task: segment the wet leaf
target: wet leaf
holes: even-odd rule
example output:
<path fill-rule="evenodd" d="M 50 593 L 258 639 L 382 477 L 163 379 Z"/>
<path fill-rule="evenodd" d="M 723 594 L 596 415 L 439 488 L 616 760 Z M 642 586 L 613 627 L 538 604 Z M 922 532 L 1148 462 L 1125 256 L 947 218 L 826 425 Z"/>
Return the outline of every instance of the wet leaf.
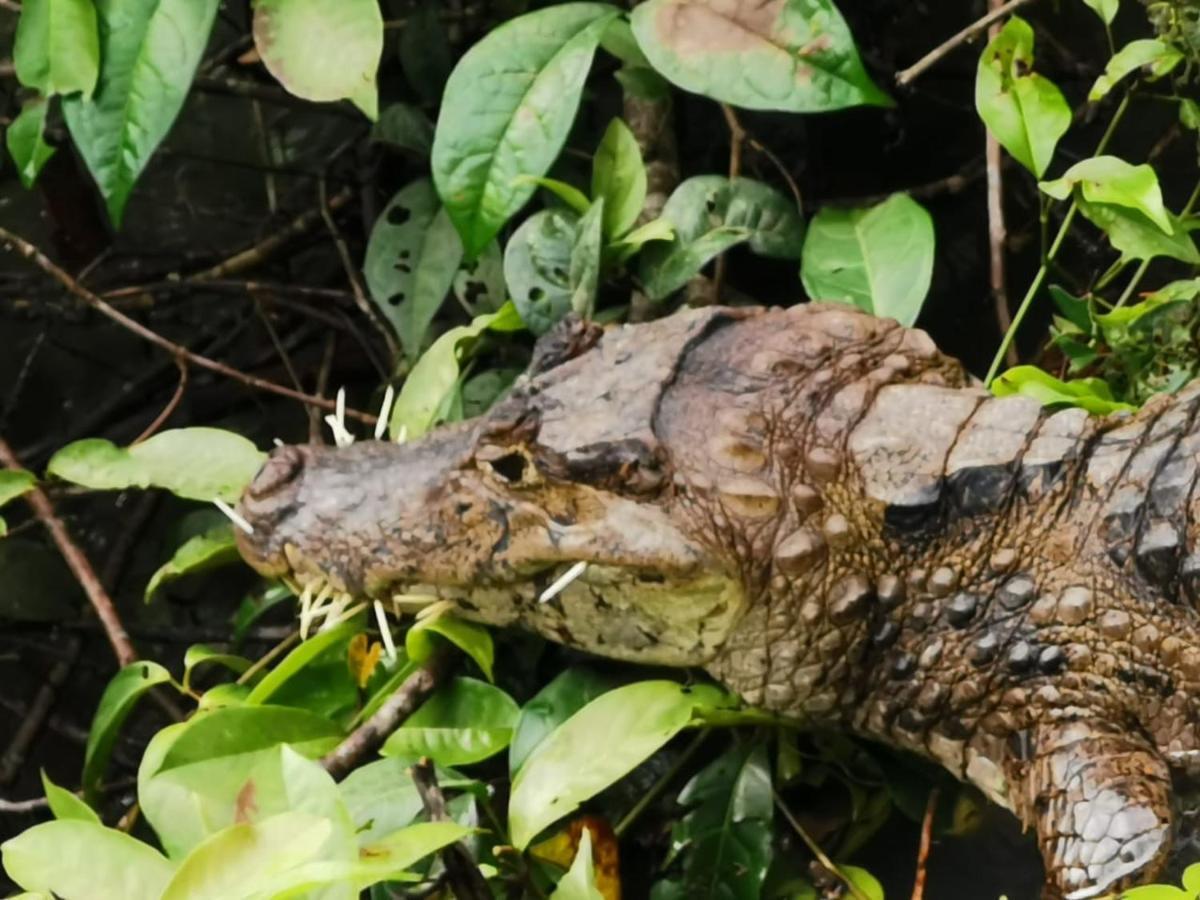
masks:
<path fill-rule="evenodd" d="M 999 397 L 1017 394 L 1031 397 L 1049 407 L 1080 407 L 1096 415 L 1107 415 L 1115 412 L 1135 410 L 1131 405 L 1113 400 L 1110 390 L 1101 379 L 1092 378 L 1063 381 L 1033 366 L 1017 366 L 1006 371 L 995 379 L 991 387 L 993 394 Z"/>
<path fill-rule="evenodd" d="M 890 105 L 890 99 L 873 83 L 863 66 L 846 23 L 831 0 L 650 0 L 637 6 L 632 15 L 633 30 L 640 47 L 656 70 L 680 88 L 747 109 L 819 112 L 866 104 Z"/>
<path fill-rule="evenodd" d="M 1078 162 L 1057 179 L 1038 183 L 1040 189 L 1050 196 L 1064 201 L 1075 188 L 1079 189 L 1083 199 L 1094 204 L 1100 203 L 1123 207 L 1141 213 L 1168 235 L 1174 234 L 1174 226 L 1169 213 L 1164 206 L 1157 175 L 1152 167 L 1146 164 L 1132 165 L 1114 156 L 1098 156 Z"/>
<path fill-rule="evenodd" d="M 425 113 L 417 107 L 407 103 L 398 102 L 389 104 L 381 112 L 378 120 L 371 129 L 371 141 L 395 148 L 408 151 L 422 158 L 427 158 L 431 151 L 434 129 L 433 124 Z"/>
<path fill-rule="evenodd" d="M 634 226 L 643 208 L 647 192 L 647 176 L 637 141 L 627 125 L 620 119 L 613 119 L 604 134 L 593 161 L 591 193 L 594 200 L 604 200 L 603 233 L 605 241 L 610 242 L 624 235 Z"/>
<path fill-rule="evenodd" d="M 44 792 L 51 810 L 55 818 L 60 820 L 69 819 L 102 824 L 99 816 L 85 801 L 75 794 L 53 783 L 43 770 L 40 774 Z"/>
<path fill-rule="evenodd" d="M 364 273 L 372 298 L 394 327 L 410 360 L 418 358 L 433 319 L 450 291 L 462 260 L 461 243 L 429 179 L 421 179 L 406 186 L 393 197 L 372 228 L 364 264 Z"/>
<path fill-rule="evenodd" d="M 576 114 L 593 54 L 606 27 L 620 12 L 608 4 L 579 2 L 556 5 L 521 16 L 494 29 L 463 56 L 447 81 L 432 153 L 433 176 L 439 193 L 463 241 L 467 258 L 473 260 L 513 214 L 529 200 L 536 187 L 516 181 L 521 176 L 544 176 L 560 152 Z"/>
<path fill-rule="evenodd" d="M 614 682 L 589 668 L 571 667 L 560 673 L 522 707 L 509 750 L 509 770 L 513 775 L 520 769 L 531 752 L 564 721 L 592 700 L 614 687 Z"/>
<path fill-rule="evenodd" d="M 1053 83 L 1034 71 L 1034 34 L 1030 25 L 1018 16 L 1012 16 L 999 33 L 985 48 L 978 65 L 975 89 L 976 109 L 991 133 L 1010 154 L 1038 177 L 1044 173 L 1054 154 L 1058 141 L 1070 126 L 1071 110 L 1061 92 Z"/>
<path fill-rule="evenodd" d="M 874 207 L 853 209 L 824 208 L 813 218 L 804 248 L 801 275 L 807 293 L 812 300 L 845 302 L 878 316 L 891 317 L 910 327 L 919 315 L 931 282 L 935 251 L 935 237 L 932 219 L 922 206 L 904 194 L 896 194 Z"/>
<path fill-rule="evenodd" d="M 156 148 L 166 135 L 182 107 L 209 35 L 220 0 L 105 0 L 96 5 L 99 16 L 100 56 L 102 62 L 96 90 L 90 99 L 75 95 L 64 99 L 62 109 L 73 140 L 102 193 L 113 224 L 120 225 L 131 190 Z"/>
<path fill-rule="evenodd" d="M 342 645 L 348 645 L 353 636 L 364 630 L 361 621 L 348 621 L 332 629 L 320 633 L 303 642 L 287 654 L 253 689 L 245 701 L 250 705 L 261 705 L 267 703 L 274 695 L 328 649 Z"/>
<path fill-rule="evenodd" d="M 90 728 L 85 753 L 82 780 L 85 795 L 91 795 L 96 791 L 105 773 L 119 731 L 140 698 L 153 687 L 170 682 L 171 676 L 163 666 L 149 661 L 140 661 L 124 667 L 111 679 L 101 697 Z"/>
<path fill-rule="evenodd" d="M 672 856 L 681 859 L 681 874 L 657 885 L 651 894 L 652 900 L 670 897 L 710 897 L 731 900 L 757 900 L 772 857 L 771 845 L 774 802 L 766 744 L 761 742 L 747 742 L 732 747 L 693 777 L 680 794 L 677 802 L 689 810 L 672 828 Z"/>
<path fill-rule="evenodd" d="M 44 140 L 45 121 L 48 110 L 48 101 L 39 97 L 26 102 L 7 130 L 5 137 L 6 145 L 15 165 L 23 186 L 28 189 L 33 186 L 42 168 L 57 151 Z"/>
<path fill-rule="evenodd" d="M 100 53 L 96 9 L 93 0 L 27 0 L 21 4 L 13 51 L 13 60 L 18 78 L 24 86 L 35 89 L 44 97 L 79 92 L 87 96 L 94 90 L 99 73 Z"/>
<path fill-rule="evenodd" d="M 706 684 L 690 688 L 671 681 L 643 681 L 606 692 L 571 716 L 535 748 L 514 778 L 509 805 L 509 825 L 512 844 L 522 850 L 543 828 L 569 813 L 636 767 L 692 721 L 698 711 L 725 698 L 725 693 Z M 579 764 L 583 759 L 591 761 L 585 767 Z"/>
<path fill-rule="evenodd" d="M 1088 101 L 1095 102 L 1106 96 L 1118 82 L 1136 70 L 1143 69 L 1148 80 L 1154 80 L 1170 73 L 1185 56 L 1176 48 L 1157 39 L 1144 39 L 1130 42 L 1114 55 L 1107 64 L 1104 71 L 1096 80 L 1088 95 Z"/>
<path fill-rule="evenodd" d="M 535 334 L 543 334 L 570 311 L 573 292 L 570 277 L 571 257 L 578 235 L 578 218 L 572 211 L 551 209 L 534 213 L 514 232 L 504 251 L 504 274 L 512 300 L 524 323 Z"/>
<path fill-rule="evenodd" d="M 176 550 L 171 559 L 157 569 L 144 589 L 144 602 L 150 602 L 160 587 L 186 575 L 200 573 L 237 562 L 240 558 L 232 527 L 226 523 L 203 534 L 192 537 Z"/>
<path fill-rule="evenodd" d="M 219 498 L 231 503 L 237 501 L 267 457 L 249 441 L 236 433 L 213 428 L 195 427 L 164 431 L 128 448 L 120 448 L 105 439 L 86 439 L 72 443 L 55 453 L 47 465 L 47 474 L 87 487 L 102 490 L 159 487 L 185 498 L 205 501 Z"/>
<path fill-rule="evenodd" d="M 149 846 L 122 832 L 91 822 L 74 819 L 63 819 L 37 825 L 0 845 L 0 857 L 8 877 L 26 890 L 52 893 L 65 898 L 87 898 L 91 900 L 160 900 L 163 890 L 172 876 L 172 866 L 163 856 Z"/>
<path fill-rule="evenodd" d="M 420 358 L 407 377 L 394 405 L 389 426 L 389 435 L 394 440 L 402 434 L 408 441 L 424 434 L 436 423 L 447 398 L 454 389 L 459 377 L 461 356 L 468 351 L 478 337 L 485 331 L 509 332 L 519 330 L 524 326 L 512 304 L 506 304 L 499 311 L 475 317 L 470 325 L 458 326 L 443 333 Z"/>
<path fill-rule="evenodd" d="M 412 759 L 427 756 L 442 766 L 464 765 L 486 759 L 505 749 L 510 743 L 519 708 L 509 695 L 492 685 L 466 677 L 458 677 L 435 692 L 386 742 L 380 751 L 382 755 Z"/>
<path fill-rule="evenodd" d="M 266 68 L 292 94 L 316 102 L 348 99 L 371 119 L 377 118 L 376 70 L 383 50 L 383 20 L 377 0 L 255 0 L 253 27 L 255 45 Z"/>
<path fill-rule="evenodd" d="M 433 616 L 428 616 L 415 622 L 408 630 L 405 637 L 405 648 L 409 658 L 419 664 L 424 664 L 432 655 L 436 647 L 435 634 L 449 641 L 469 656 L 479 667 L 489 681 L 493 681 L 494 647 L 491 633 L 483 626 L 446 614 Z"/>

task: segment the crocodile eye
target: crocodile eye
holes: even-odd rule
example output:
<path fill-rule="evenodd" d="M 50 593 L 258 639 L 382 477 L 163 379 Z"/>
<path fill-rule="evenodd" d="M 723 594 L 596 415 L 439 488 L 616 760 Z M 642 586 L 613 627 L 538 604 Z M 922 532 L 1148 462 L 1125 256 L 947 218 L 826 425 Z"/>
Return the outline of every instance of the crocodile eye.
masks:
<path fill-rule="evenodd" d="M 490 461 L 490 466 L 497 476 L 508 482 L 517 483 L 523 482 L 530 467 L 529 461 L 523 454 L 514 451 Z"/>

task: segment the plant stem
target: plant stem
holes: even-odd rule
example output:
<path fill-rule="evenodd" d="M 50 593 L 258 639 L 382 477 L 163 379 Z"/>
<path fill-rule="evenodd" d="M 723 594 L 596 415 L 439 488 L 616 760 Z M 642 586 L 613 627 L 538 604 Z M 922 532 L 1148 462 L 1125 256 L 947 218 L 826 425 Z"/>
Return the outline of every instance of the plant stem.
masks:
<path fill-rule="evenodd" d="M 1047 274 L 1049 265 L 1057 254 L 1078 211 L 1078 200 L 1072 199 L 1071 203 L 1056 235 L 1023 299 L 1012 321 L 1011 325 L 1005 334 L 985 378 L 985 386 L 989 387 L 998 373 L 1018 330 Z M 1101 155 L 1108 145 L 1128 107 L 1131 95 L 1126 92 L 1117 108 L 1104 134 L 1098 144 L 1094 155 Z"/>
<path fill-rule="evenodd" d="M 1130 299 L 1148 268 L 1150 264 L 1151 259 L 1144 259 L 1134 273 L 1116 304 L 1114 308 L 1121 308 Z M 1180 218 L 1183 219 L 1190 215 L 1195 205 L 1200 198 L 1200 182 L 1198 182 L 1180 214 Z"/>
<path fill-rule="evenodd" d="M 705 728 L 700 730 L 670 768 L 638 801 L 616 825 L 613 830 L 618 839 L 675 778 L 709 736 L 711 729 Z"/>

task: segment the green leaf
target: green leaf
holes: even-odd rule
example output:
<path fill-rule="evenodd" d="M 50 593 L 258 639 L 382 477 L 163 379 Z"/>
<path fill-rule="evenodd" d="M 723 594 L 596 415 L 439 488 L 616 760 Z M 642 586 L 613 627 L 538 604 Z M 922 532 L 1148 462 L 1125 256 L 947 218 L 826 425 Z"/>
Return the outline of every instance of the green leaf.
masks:
<path fill-rule="evenodd" d="M 203 665 L 219 665 L 239 675 L 247 670 L 251 664 L 250 660 L 242 656 L 228 653 L 204 644 L 196 644 L 188 647 L 184 657 L 184 672 L 182 683 L 185 691 L 190 688 L 191 677 L 195 669 Z"/>
<path fill-rule="evenodd" d="M 1101 203 L 1124 207 L 1141 213 L 1154 223 L 1167 235 L 1174 234 L 1174 226 L 1169 213 L 1164 206 L 1157 175 L 1152 167 L 1146 164 L 1134 165 L 1114 156 L 1099 156 L 1084 160 L 1071 167 L 1059 178 L 1039 183 L 1040 190 L 1059 200 L 1065 200 L 1077 186 L 1080 190 L 1082 198 L 1090 203 Z"/>
<path fill-rule="evenodd" d="M 569 282 L 571 290 L 570 309 L 578 316 L 590 320 L 594 311 L 600 276 L 605 200 L 601 197 L 595 201 L 590 209 L 578 222 L 575 242 L 571 250 L 569 265 Z"/>
<path fill-rule="evenodd" d="M 509 772 L 515 774 L 536 747 L 563 722 L 588 703 L 615 686 L 611 680 L 588 668 L 572 667 L 561 672 L 522 707 L 509 749 Z"/>
<path fill-rule="evenodd" d="M 640 276 L 644 292 L 652 300 L 662 300 L 683 286 L 696 275 L 714 258 L 732 247 L 749 240 L 750 232 L 744 228 L 720 226 L 702 235 L 691 243 L 681 243 L 677 237 L 667 249 L 657 246 L 648 249 L 641 257 Z"/>
<path fill-rule="evenodd" d="M 365 846 L 412 823 L 423 812 L 423 803 L 408 772 L 410 763 L 399 759 L 383 758 L 357 768 L 338 784 L 338 789 L 352 819 L 359 844 Z"/>
<path fill-rule="evenodd" d="M 33 489 L 37 482 L 36 477 L 31 473 L 22 469 L 0 469 L 0 507 Z"/>
<path fill-rule="evenodd" d="M 40 774 L 44 792 L 51 810 L 55 818 L 61 820 L 76 820 L 102 824 L 99 816 L 85 801 L 73 793 L 53 783 L 43 769 Z"/>
<path fill-rule="evenodd" d="M 32 188 L 43 166 L 57 151 L 44 140 L 45 121 L 48 110 L 48 100 L 38 97 L 25 103 L 17 116 L 7 130 L 5 137 L 7 147 L 16 167 L 23 186 L 27 189 Z"/>
<path fill-rule="evenodd" d="M 863 67 L 849 30 L 840 12 L 830 0 L 780 0 L 771 3 L 727 2 L 720 0 L 650 0 L 636 7 L 632 15 L 633 34 L 655 70 L 682 89 L 743 108 L 800 112 L 819 112 L 866 104 L 891 105 L 890 99 L 872 81 Z"/>
<path fill-rule="evenodd" d="M 509 825 L 512 844 L 522 850 L 543 829 L 631 771 L 694 720 L 697 711 L 718 702 L 724 693 L 708 685 L 689 687 L 670 681 L 644 681 L 608 691 L 586 705 L 560 726 L 534 749 L 512 782 L 509 810 Z"/>
<path fill-rule="evenodd" d="M 409 658 L 415 663 L 422 664 L 429 660 L 437 645 L 433 635 L 439 635 L 452 643 L 469 656 L 479 667 L 489 681 L 493 681 L 494 647 L 490 632 L 483 626 L 446 614 L 418 619 L 408 630 L 405 637 L 405 648 Z"/>
<path fill-rule="evenodd" d="M 1058 141 L 1070 126 L 1071 110 L 1061 92 L 1052 82 L 1033 71 L 1033 30 L 1022 18 L 1013 15 L 997 36 L 986 47 L 978 63 L 975 93 L 976 109 L 991 133 L 1009 153 L 1036 176 L 1041 177 L 1051 161 Z"/>
<path fill-rule="evenodd" d="M 1182 126 L 1193 131 L 1200 130 L 1200 104 L 1190 98 L 1184 98 L 1180 99 L 1179 117 L 1179 121 Z"/>
<path fill-rule="evenodd" d="M 1119 9 L 1119 0 L 1082 0 L 1086 5 L 1096 12 L 1106 25 L 1111 24 L 1115 17 Z"/>
<path fill-rule="evenodd" d="M 119 227 L 131 189 L 152 155 L 169 130 L 182 107 L 209 35 L 220 0 L 98 0 L 101 65 L 98 84 L 91 99 L 76 96 L 64 98 L 63 111 L 71 136 L 104 197 L 111 221 Z"/>
<path fill-rule="evenodd" d="M 1200 278 L 1181 280 L 1168 283 L 1146 297 L 1146 302 L 1161 302 L 1183 300 L 1191 301 L 1200 296 Z"/>
<path fill-rule="evenodd" d="M 170 560 L 157 569 L 146 586 L 144 593 L 144 602 L 150 602 L 157 591 L 161 586 L 189 574 L 196 574 L 237 562 L 240 558 L 232 527 L 225 523 L 203 534 L 192 537 L 177 549 Z"/>
<path fill-rule="evenodd" d="M 90 900 L 159 900 L 172 875 L 171 863 L 151 847 L 122 832 L 79 819 L 62 819 L 37 825 L 0 845 L 0 857 L 7 875 L 25 890 L 52 893 L 65 898 L 86 898 Z"/>
<path fill-rule="evenodd" d="M 535 213 L 523 222 L 512 235 L 504 251 L 504 275 L 512 301 L 526 326 L 535 334 L 543 334 L 570 311 L 573 292 L 570 278 L 571 256 L 578 237 L 578 218 L 569 210 L 549 209 Z"/>
<path fill-rule="evenodd" d="M 678 803 L 690 810 L 674 824 L 671 835 L 672 855 L 682 855 L 682 874 L 653 891 L 651 896 L 720 897 L 736 900 L 758 900 L 772 856 L 771 846 L 774 799 L 766 743 L 746 742 L 732 747 L 694 776 L 679 795 Z"/>
<path fill-rule="evenodd" d="M 353 636 L 363 631 L 362 622 L 351 620 L 304 641 L 294 649 L 256 685 L 246 699 L 248 705 L 263 705 L 288 682 L 295 677 L 327 649 L 342 644 L 348 644 Z"/>
<path fill-rule="evenodd" d="M 508 298 L 503 272 L 503 259 L 498 243 L 492 240 L 485 248 L 482 254 L 474 261 L 464 262 L 456 274 L 453 289 L 455 295 L 466 308 L 479 312 L 495 312 L 503 307 Z"/>
<path fill-rule="evenodd" d="M 225 900 L 232 897 L 277 896 L 285 890 L 306 884 L 309 875 L 301 870 L 310 861 L 321 858 L 321 851 L 333 832 L 332 824 L 328 819 L 305 812 L 293 811 L 256 822 L 235 824 L 216 833 L 195 847 L 182 862 L 163 892 L 161 900 Z"/>
<path fill-rule="evenodd" d="M 90 488 L 104 490 L 156 487 L 165 489 L 183 498 L 206 501 L 218 499 L 236 503 L 267 457 L 245 438 L 232 432 L 207 427 L 195 427 L 164 431 L 127 449 L 117 447 L 105 439 L 86 439 L 72 443 L 55 453 L 47 465 L 48 474 Z"/>
<path fill-rule="evenodd" d="M 601 141 L 593 161 L 591 192 L 593 199 L 604 199 L 603 233 L 605 241 L 610 242 L 622 236 L 634 226 L 644 206 L 647 192 L 647 176 L 637 141 L 630 129 L 621 119 L 617 118 L 610 123 Z"/>
<path fill-rule="evenodd" d="M 276 706 L 255 706 L 248 705 L 216 709 L 189 720 L 165 753 L 157 772 L 164 772 L 201 761 L 264 749 L 287 743 L 293 745 L 301 752 L 317 748 L 331 748 L 342 733 L 339 727 L 327 719 L 305 710 Z"/>
<path fill-rule="evenodd" d="M 434 128 L 433 124 L 422 110 L 408 103 L 396 102 L 385 107 L 371 130 L 370 141 L 411 152 L 422 158 L 428 158 L 432 147 Z"/>
<path fill-rule="evenodd" d="M 1178 49 L 1157 39 L 1134 40 L 1126 45 L 1109 60 L 1104 72 L 1096 80 L 1088 95 L 1088 100 L 1094 102 L 1106 96 L 1118 82 L 1134 71 L 1146 67 L 1146 79 L 1153 80 L 1162 77 L 1172 71 L 1184 57 Z"/>
<path fill-rule="evenodd" d="M 123 724 L 142 695 L 153 687 L 170 682 L 170 674 L 162 665 L 148 661 L 138 661 L 123 668 L 111 679 L 102 695 L 89 732 L 85 753 L 82 782 L 85 793 L 90 795 L 97 789 L 106 770 L 116 738 Z"/>
<path fill-rule="evenodd" d="M 100 52 L 95 3 L 91 0 L 28 0 L 22 3 L 13 52 L 13 60 L 18 78 L 24 86 L 35 89 L 44 97 L 79 92 L 89 97 L 96 85 L 99 72 Z"/>
<path fill-rule="evenodd" d="M 412 758 L 427 756 L 442 766 L 464 765 L 486 759 L 505 749 L 510 742 L 519 709 L 510 696 L 492 685 L 466 677 L 458 677 L 434 693 L 386 742 L 380 752 L 386 756 Z"/>
<path fill-rule="evenodd" d="M 600 3 L 566 3 L 529 13 L 497 27 L 463 56 L 447 82 L 434 140 L 432 166 L 436 187 L 464 243 L 467 259 L 474 259 L 506 221 L 528 201 L 535 187 L 515 181 L 520 175 L 543 176 L 558 156 L 576 114 L 593 54 L 604 30 L 619 13 L 615 7 Z"/>
<path fill-rule="evenodd" d="M 401 871 L 407 869 L 424 858 L 469 835 L 472 829 L 456 822 L 443 821 L 419 823 L 408 826 L 364 847 L 361 855 L 370 861 L 370 866 L 386 871 Z"/>
<path fill-rule="evenodd" d="M 255 0 L 253 27 L 255 44 L 266 68 L 290 93 L 311 101 L 323 102 L 348 99 L 373 121 L 378 113 L 376 74 L 383 48 L 383 20 L 377 0 Z"/>
<path fill-rule="evenodd" d="M 1168 211 L 1167 215 L 1172 231 L 1166 234 L 1158 224 L 1139 211 L 1124 206 L 1106 203 L 1095 203 L 1079 200 L 1080 213 L 1104 232 L 1112 245 L 1124 258 L 1144 260 L 1164 256 L 1193 264 L 1200 264 L 1200 253 L 1182 221 Z"/>
<path fill-rule="evenodd" d="M 589 209 L 591 203 L 586 195 L 573 185 L 557 179 L 547 177 L 525 176 L 520 176 L 515 180 L 515 184 L 534 184 L 549 191 L 576 213 L 582 215 Z"/>
<path fill-rule="evenodd" d="M 570 867 L 560 880 L 550 896 L 550 900 L 605 900 L 604 895 L 597 889 L 594 872 L 592 843 L 590 830 L 585 826 L 582 830 L 574 859 Z"/>
<path fill-rule="evenodd" d="M 364 272 L 372 298 L 394 327 L 410 360 L 418 358 L 433 319 L 450 291 L 463 256 L 461 243 L 429 179 L 423 178 L 408 185 L 393 197 L 372 228 L 365 259 Z"/>
<path fill-rule="evenodd" d="M 874 207 L 854 209 L 823 208 L 813 219 L 804 248 L 801 275 L 807 293 L 813 300 L 834 300 L 849 303 L 875 315 L 893 318 L 910 327 L 919 315 L 931 282 L 935 251 L 935 237 L 932 219 L 921 205 L 905 194 L 896 194 Z"/>
<path fill-rule="evenodd" d="M 389 426 L 389 434 L 393 440 L 402 435 L 407 441 L 421 436 L 435 424 L 446 399 L 458 382 L 461 357 L 484 331 L 511 332 L 522 328 L 521 320 L 512 304 L 507 304 L 497 312 L 478 316 L 468 325 L 458 326 L 443 333 L 419 359 L 405 381 L 394 404 Z"/>
<path fill-rule="evenodd" d="M 1057 407 L 1080 407 L 1095 415 L 1107 415 L 1115 412 L 1135 410 L 1131 405 L 1113 400 L 1110 390 L 1101 379 L 1091 378 L 1063 381 L 1033 366 L 1022 365 L 1009 369 L 994 380 L 991 389 L 994 395 L 1000 397 L 1018 394 L 1034 398 L 1046 406 Z"/>
<path fill-rule="evenodd" d="M 885 900 L 883 888 L 877 879 L 868 871 L 859 867 L 841 864 L 837 869 L 869 900 Z"/>
<path fill-rule="evenodd" d="M 643 247 L 647 243 L 655 241 L 672 241 L 675 235 L 674 227 L 670 222 L 659 217 L 638 227 L 610 245 L 606 250 L 612 253 L 615 262 L 623 264 Z"/>

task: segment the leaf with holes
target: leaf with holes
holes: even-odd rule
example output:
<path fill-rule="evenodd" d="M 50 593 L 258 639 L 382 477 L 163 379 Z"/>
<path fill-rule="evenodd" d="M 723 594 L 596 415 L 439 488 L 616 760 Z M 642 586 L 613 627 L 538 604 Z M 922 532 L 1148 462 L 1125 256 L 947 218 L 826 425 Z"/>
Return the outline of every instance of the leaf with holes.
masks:
<path fill-rule="evenodd" d="M 429 179 L 421 179 L 405 187 L 394 196 L 373 227 L 366 252 L 364 274 L 373 299 L 394 327 L 410 361 L 419 356 L 431 323 L 452 287 L 462 259 L 462 245 Z"/>
<path fill-rule="evenodd" d="M 801 272 L 803 284 L 811 299 L 846 302 L 878 316 L 891 317 L 910 327 L 917 319 L 931 283 L 935 246 L 933 222 L 927 211 L 907 195 L 897 194 L 875 207 L 855 209 L 824 208 L 813 219 L 804 248 Z"/>
<path fill-rule="evenodd" d="M 985 49 L 978 64 L 975 91 L 976 108 L 988 129 L 1010 154 L 1038 177 L 1044 173 L 1054 154 L 1058 141 L 1070 126 L 1071 110 L 1061 92 L 1052 82 L 1033 71 L 1034 55 L 1033 51 L 1034 35 L 1032 28 L 1021 18 L 1013 16 Z"/>
<path fill-rule="evenodd" d="M 373 120 L 377 115 L 376 71 L 383 49 L 383 20 L 377 0 L 255 0 L 253 25 L 255 45 L 267 69 L 291 94 L 317 102 L 348 99 Z"/>
<path fill-rule="evenodd" d="M 62 108 L 70 134 L 102 193 L 112 222 L 119 227 L 132 187 L 172 125 L 185 100 L 213 24 L 220 0 L 109 0 L 98 5 L 101 64 L 98 84 L 91 99 L 73 95 L 64 99 Z"/>
<path fill-rule="evenodd" d="M 464 55 L 447 82 L 435 135 L 432 158 L 433 175 L 439 193 L 463 241 L 468 259 L 474 259 L 505 222 L 530 199 L 536 187 L 519 176 L 543 176 L 558 156 L 576 114 L 593 56 L 604 29 L 620 14 L 617 8 L 603 3 L 566 3 L 527 13 L 496 28 Z"/>
<path fill-rule="evenodd" d="M 579 220 L 576 231 L 576 239 L 571 251 L 569 263 L 569 284 L 572 292 L 570 302 L 571 311 L 584 319 L 591 319 L 594 311 L 602 259 L 603 224 L 605 199 L 601 196 Z"/>
<path fill-rule="evenodd" d="M 680 88 L 743 108 L 800 112 L 819 112 L 860 105 L 891 105 L 891 101 L 867 75 L 844 19 L 831 0 L 650 0 L 635 7 L 631 21 L 638 44 L 656 70 Z"/>
<path fill-rule="evenodd" d="M 18 79 L 24 86 L 36 89 L 43 97 L 80 92 L 86 96 L 91 94 L 96 85 L 99 72 L 100 54 L 96 8 L 93 0 L 26 0 L 21 5 L 13 52 L 13 61 Z"/>
<path fill-rule="evenodd" d="M 603 233 L 605 240 L 610 242 L 627 233 L 634 225 L 642 211 L 647 193 L 647 176 L 637 141 L 627 125 L 620 119 L 613 119 L 607 129 L 594 157 L 591 190 L 593 199 L 604 199 Z"/>
<path fill-rule="evenodd" d="M 33 186 L 42 168 L 56 152 L 44 139 L 45 120 L 48 110 L 48 101 L 39 97 L 26 102 L 7 130 L 5 137 L 7 147 L 16 167 L 23 186 L 28 189 Z"/>
<path fill-rule="evenodd" d="M 504 251 L 504 274 L 514 305 L 528 328 L 535 334 L 543 334 L 570 311 L 573 292 L 570 275 L 572 252 L 578 237 L 578 218 L 573 212 L 563 209 L 548 209 L 533 214 L 514 232 Z"/>

